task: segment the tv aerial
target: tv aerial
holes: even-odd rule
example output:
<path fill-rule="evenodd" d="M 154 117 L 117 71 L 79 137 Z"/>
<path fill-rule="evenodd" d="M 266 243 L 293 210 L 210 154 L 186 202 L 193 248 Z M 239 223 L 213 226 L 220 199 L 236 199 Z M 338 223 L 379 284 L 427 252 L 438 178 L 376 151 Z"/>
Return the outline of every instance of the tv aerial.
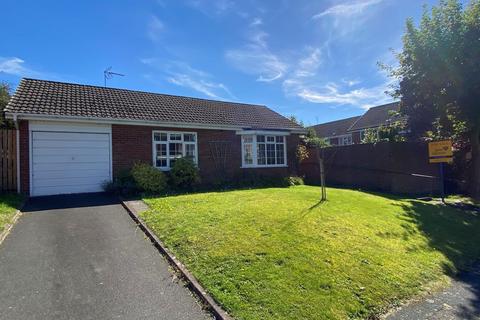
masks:
<path fill-rule="evenodd" d="M 107 80 L 111 79 L 115 76 L 126 76 L 123 74 L 111 71 L 112 67 L 111 66 L 104 70 L 104 86 L 107 87 Z"/>

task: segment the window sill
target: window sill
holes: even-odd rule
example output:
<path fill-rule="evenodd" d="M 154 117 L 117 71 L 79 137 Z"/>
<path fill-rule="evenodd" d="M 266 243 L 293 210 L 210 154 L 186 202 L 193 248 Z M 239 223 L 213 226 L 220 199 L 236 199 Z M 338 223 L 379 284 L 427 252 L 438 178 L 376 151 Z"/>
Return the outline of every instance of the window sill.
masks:
<path fill-rule="evenodd" d="M 289 166 L 287 165 L 269 165 L 261 166 L 256 165 L 258 166 L 242 166 L 239 168 L 244 169 L 253 169 L 270 168 L 285 168 Z"/>

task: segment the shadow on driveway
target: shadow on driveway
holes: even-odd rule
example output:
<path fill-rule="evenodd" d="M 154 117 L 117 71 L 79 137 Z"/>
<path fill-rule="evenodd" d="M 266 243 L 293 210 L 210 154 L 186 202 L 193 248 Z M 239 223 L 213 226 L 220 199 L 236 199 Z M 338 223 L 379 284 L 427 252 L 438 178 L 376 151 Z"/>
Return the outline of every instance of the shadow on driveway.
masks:
<path fill-rule="evenodd" d="M 119 204 L 119 200 L 118 197 L 104 193 L 88 193 L 84 194 L 62 195 L 35 197 L 29 199 L 22 211 L 25 212 L 30 212 L 50 210 L 75 208 L 94 207 Z"/>

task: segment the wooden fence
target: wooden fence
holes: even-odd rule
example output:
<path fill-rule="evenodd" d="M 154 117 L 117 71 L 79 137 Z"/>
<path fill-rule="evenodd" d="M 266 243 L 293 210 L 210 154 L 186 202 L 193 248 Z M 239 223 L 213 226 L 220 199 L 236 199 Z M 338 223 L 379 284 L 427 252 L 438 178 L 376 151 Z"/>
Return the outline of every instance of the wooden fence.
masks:
<path fill-rule="evenodd" d="M 0 192 L 17 191 L 17 168 L 16 135 L 16 130 L 4 129 L 0 129 Z"/>

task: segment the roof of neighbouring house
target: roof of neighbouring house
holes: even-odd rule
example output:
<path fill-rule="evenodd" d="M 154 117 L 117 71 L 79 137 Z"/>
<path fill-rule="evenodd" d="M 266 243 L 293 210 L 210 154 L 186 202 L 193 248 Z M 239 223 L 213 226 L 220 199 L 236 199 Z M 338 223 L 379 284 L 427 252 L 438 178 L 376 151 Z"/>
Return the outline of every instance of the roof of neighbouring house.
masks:
<path fill-rule="evenodd" d="M 16 91 L 5 110 L 7 114 L 60 117 L 65 118 L 84 118 L 92 120 L 121 120 L 191 124 L 247 128 L 252 129 L 274 129 L 303 130 L 302 127 L 265 106 L 203 99 L 120 89 L 24 78 L 20 83 Z"/>
<path fill-rule="evenodd" d="M 401 118 L 391 114 L 399 111 L 400 106 L 399 102 L 391 103 L 379 106 L 373 107 L 367 110 L 367 112 L 359 118 L 356 122 L 352 124 L 348 131 L 352 131 L 370 128 L 378 127 L 382 125 L 386 125 L 390 122 L 396 120 L 401 120 Z"/>
<path fill-rule="evenodd" d="M 348 118 L 330 122 L 316 125 L 311 127 L 315 130 L 318 137 L 330 137 L 343 135 L 348 133 L 348 129 L 361 117 L 359 115 L 354 117 Z"/>

